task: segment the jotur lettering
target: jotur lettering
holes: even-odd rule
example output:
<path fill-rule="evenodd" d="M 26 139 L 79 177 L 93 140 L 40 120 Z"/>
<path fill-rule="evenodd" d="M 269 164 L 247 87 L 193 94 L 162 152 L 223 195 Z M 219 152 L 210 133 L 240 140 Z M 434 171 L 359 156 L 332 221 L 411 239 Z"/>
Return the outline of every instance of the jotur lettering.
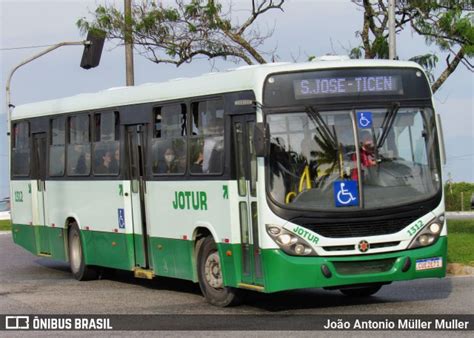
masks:
<path fill-rule="evenodd" d="M 207 196 L 206 192 L 198 191 L 176 191 L 175 194 L 174 200 L 172 203 L 173 209 L 202 210 L 207 210 Z"/>

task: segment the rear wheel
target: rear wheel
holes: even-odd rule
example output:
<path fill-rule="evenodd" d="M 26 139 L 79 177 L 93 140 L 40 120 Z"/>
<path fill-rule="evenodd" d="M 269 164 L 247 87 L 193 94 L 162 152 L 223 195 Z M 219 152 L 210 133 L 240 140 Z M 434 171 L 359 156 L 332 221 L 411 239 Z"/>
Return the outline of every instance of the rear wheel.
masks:
<path fill-rule="evenodd" d="M 80 233 L 77 223 L 73 223 L 70 228 L 68 236 L 69 250 L 69 255 L 70 267 L 73 275 L 76 280 L 82 281 L 95 279 L 99 276 L 97 270 L 93 267 L 86 265 L 85 263 L 82 244 L 81 240 Z"/>
<path fill-rule="evenodd" d="M 347 296 L 356 297 L 368 297 L 375 294 L 376 293 L 381 289 L 382 285 L 374 285 L 372 286 L 349 288 L 340 289 L 341 293 L 342 293 Z"/>
<path fill-rule="evenodd" d="M 200 243 L 198 243 L 198 249 L 197 258 L 198 264 L 197 269 L 200 288 L 204 296 L 208 302 L 214 305 L 223 307 L 227 306 L 236 305 L 240 300 L 237 289 L 224 286 L 221 264 L 217 247 L 212 237 L 207 237 Z"/>

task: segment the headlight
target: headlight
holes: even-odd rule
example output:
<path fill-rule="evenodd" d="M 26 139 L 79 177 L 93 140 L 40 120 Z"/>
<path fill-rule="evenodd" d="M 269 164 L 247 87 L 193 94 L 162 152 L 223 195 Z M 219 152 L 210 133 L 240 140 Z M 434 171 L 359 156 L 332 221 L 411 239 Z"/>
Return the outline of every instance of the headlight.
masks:
<path fill-rule="evenodd" d="M 408 247 L 410 249 L 421 247 L 425 247 L 434 244 L 438 239 L 442 229 L 444 222 L 445 218 L 444 213 L 428 223 L 427 225 L 423 227 L 413 239 Z"/>
<path fill-rule="evenodd" d="M 441 229 L 441 226 L 437 223 L 432 223 L 429 227 L 431 232 L 435 234 L 439 233 Z"/>
<path fill-rule="evenodd" d="M 432 243 L 434 243 L 433 242 L 435 238 L 433 235 L 425 234 L 423 234 L 419 236 L 418 241 L 422 246 L 426 246 Z"/>
<path fill-rule="evenodd" d="M 275 225 L 271 225 L 267 224 L 266 227 L 267 232 L 270 236 L 278 245 L 283 251 L 290 255 L 305 256 L 316 256 L 315 252 L 309 244 L 305 240 L 291 232 L 279 226 Z"/>
<path fill-rule="evenodd" d="M 277 239 L 278 244 L 285 246 L 287 246 L 291 244 L 291 242 L 295 242 L 295 238 L 290 235 L 286 233 L 285 233 L 278 236 Z"/>
<path fill-rule="evenodd" d="M 275 236 L 279 234 L 281 230 L 279 227 L 273 226 L 271 226 L 267 228 L 267 231 L 273 235 L 275 235 Z"/>

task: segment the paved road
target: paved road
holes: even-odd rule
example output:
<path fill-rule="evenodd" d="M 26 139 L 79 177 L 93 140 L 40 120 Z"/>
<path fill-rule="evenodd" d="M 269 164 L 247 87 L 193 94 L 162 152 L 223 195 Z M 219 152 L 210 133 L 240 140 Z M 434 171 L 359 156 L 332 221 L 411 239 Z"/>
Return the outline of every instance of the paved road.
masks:
<path fill-rule="evenodd" d="M 276 314 L 359 314 L 364 313 L 399 314 L 466 314 L 473 313 L 474 296 L 474 276 L 399 282 L 384 287 L 376 296 L 368 300 L 352 299 L 343 296 L 338 292 L 315 289 L 284 292 L 269 295 L 252 293 L 243 306 L 223 309 L 211 306 L 204 301 L 198 286 L 190 282 L 164 278 L 158 278 L 151 281 L 135 279 L 129 273 L 123 272 L 108 273 L 100 280 L 85 282 L 79 282 L 73 279 L 66 264 L 43 258 L 36 257 L 14 244 L 9 234 L 0 234 L 0 313 L 61 314 L 87 313 L 106 314 Z"/>

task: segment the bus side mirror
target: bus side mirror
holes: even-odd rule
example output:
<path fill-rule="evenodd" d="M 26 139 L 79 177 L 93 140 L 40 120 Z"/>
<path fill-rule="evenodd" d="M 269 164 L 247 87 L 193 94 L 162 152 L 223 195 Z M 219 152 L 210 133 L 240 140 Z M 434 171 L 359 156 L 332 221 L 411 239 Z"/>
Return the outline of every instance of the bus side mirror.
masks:
<path fill-rule="evenodd" d="M 268 125 L 262 122 L 258 122 L 255 124 L 254 133 L 254 141 L 253 139 L 255 151 L 257 157 L 265 157 L 267 154 L 267 146 L 269 138 L 269 130 Z"/>
<path fill-rule="evenodd" d="M 441 159 L 443 164 L 446 165 L 447 160 L 446 157 L 446 153 L 444 139 L 442 124 L 441 120 L 441 116 L 438 114 L 437 113 L 436 118 L 438 133 L 438 137 L 440 145 L 441 155 Z"/>

